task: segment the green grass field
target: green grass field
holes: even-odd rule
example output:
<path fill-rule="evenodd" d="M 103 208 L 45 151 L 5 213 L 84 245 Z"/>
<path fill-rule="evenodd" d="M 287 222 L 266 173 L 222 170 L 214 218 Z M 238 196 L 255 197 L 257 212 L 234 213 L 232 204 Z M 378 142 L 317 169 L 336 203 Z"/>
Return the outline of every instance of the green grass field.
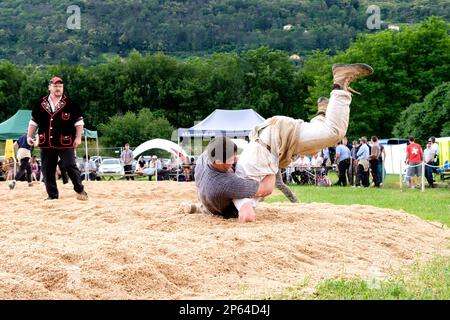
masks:
<path fill-rule="evenodd" d="M 386 180 L 382 188 L 354 188 L 349 186 L 345 187 L 334 186 L 328 187 L 302 186 L 290 184 L 289 186 L 296 194 L 300 202 L 307 203 L 315 202 L 322 203 L 328 203 L 348 205 L 349 204 L 357 204 L 370 205 L 382 208 L 390 208 L 404 211 L 418 216 L 427 220 L 440 222 L 450 227 L 450 188 L 447 183 L 440 183 L 439 187 L 432 189 L 426 188 L 424 193 L 419 189 L 407 189 L 405 184 L 403 184 L 403 190 L 400 192 L 398 175 L 387 175 Z M 270 203 L 277 202 L 285 202 L 289 200 L 281 194 L 270 196 L 266 201 Z M 331 174 L 331 178 L 332 182 L 336 182 L 338 178 Z"/>
<path fill-rule="evenodd" d="M 386 280 L 370 280 L 357 278 L 353 279 L 330 279 L 323 282 L 314 288 L 314 292 L 305 293 L 304 289 L 308 287 L 308 280 L 299 285 L 285 290 L 282 294 L 270 297 L 268 299 L 341 299 L 350 300 L 409 299 L 427 300 L 432 299 L 450 300 L 450 257 L 436 257 L 432 261 L 425 263 L 417 263 L 410 267 L 395 272 Z M 300 202 L 307 203 L 315 202 L 320 203 L 347 204 L 362 204 L 385 208 L 399 209 L 427 220 L 440 222 L 450 227 L 450 189 L 448 183 L 439 183 L 439 187 L 432 189 L 426 188 L 424 193 L 419 189 L 407 189 L 405 184 L 400 192 L 398 175 L 388 175 L 382 188 L 361 188 L 330 186 L 332 187 L 324 187 L 289 185 L 296 194 Z M 278 193 L 265 200 L 270 203 L 288 201 L 283 195 Z M 337 181 L 337 177 L 331 174 L 332 183 Z"/>

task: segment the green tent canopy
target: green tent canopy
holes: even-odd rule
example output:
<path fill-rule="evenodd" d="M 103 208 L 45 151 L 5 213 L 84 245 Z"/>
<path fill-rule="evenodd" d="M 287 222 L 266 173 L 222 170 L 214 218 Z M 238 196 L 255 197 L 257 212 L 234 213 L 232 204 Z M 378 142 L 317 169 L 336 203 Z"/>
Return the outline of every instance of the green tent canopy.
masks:
<path fill-rule="evenodd" d="M 0 124 L 0 140 L 4 140 L 11 139 L 16 140 L 22 135 L 27 133 L 28 125 L 31 118 L 31 110 L 18 110 L 13 116 Z"/>
<path fill-rule="evenodd" d="M 18 110 L 13 116 L 0 124 L 0 140 L 12 139 L 15 140 L 19 138 L 22 135 L 27 133 L 28 125 L 31 118 L 31 110 Z M 83 136 L 86 136 L 88 138 L 92 138 L 97 139 L 98 137 L 97 131 L 88 130 L 84 128 L 83 131 Z"/>
<path fill-rule="evenodd" d="M 95 131 L 89 130 L 84 128 L 83 131 L 83 136 L 86 136 L 88 138 L 93 138 L 97 139 L 98 137 L 97 131 Z"/>

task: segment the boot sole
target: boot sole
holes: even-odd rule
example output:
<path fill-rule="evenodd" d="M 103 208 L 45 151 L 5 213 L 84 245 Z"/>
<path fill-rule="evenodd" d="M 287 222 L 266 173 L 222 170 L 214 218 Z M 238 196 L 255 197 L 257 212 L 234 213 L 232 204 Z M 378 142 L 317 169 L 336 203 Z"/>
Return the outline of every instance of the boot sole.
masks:
<path fill-rule="evenodd" d="M 333 64 L 332 69 L 333 73 L 334 72 L 336 68 L 352 66 L 355 67 L 365 70 L 369 73 L 367 74 L 372 74 L 374 71 L 372 67 L 366 64 L 360 63 L 357 63 L 353 64 Z"/>

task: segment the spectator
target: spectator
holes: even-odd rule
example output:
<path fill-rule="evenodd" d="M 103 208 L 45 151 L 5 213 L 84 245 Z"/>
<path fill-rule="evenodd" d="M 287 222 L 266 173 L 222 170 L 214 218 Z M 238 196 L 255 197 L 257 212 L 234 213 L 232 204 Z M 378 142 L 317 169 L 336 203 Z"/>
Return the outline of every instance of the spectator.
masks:
<path fill-rule="evenodd" d="M 129 175 L 132 174 L 132 165 L 134 158 L 133 153 L 130 149 L 130 147 L 129 143 L 125 143 L 125 148 L 121 154 L 120 159 L 121 162 L 124 167 L 124 173 Z M 126 180 L 130 180 L 128 179 L 134 180 L 134 177 L 132 177 L 126 176 Z"/>
<path fill-rule="evenodd" d="M 321 166 L 321 165 L 323 162 L 323 158 L 321 156 L 321 152 L 318 153 L 312 157 L 311 162 L 311 166 L 313 167 L 317 167 Z"/>
<path fill-rule="evenodd" d="M 371 140 L 372 142 L 371 151 L 369 159 L 370 167 L 373 179 L 373 182 L 375 187 L 379 187 L 380 186 L 380 182 L 378 174 L 378 160 L 381 154 L 380 145 L 379 147 L 378 139 L 376 136 L 372 136 Z"/>
<path fill-rule="evenodd" d="M 151 159 L 148 164 L 148 166 L 147 168 L 143 170 L 143 174 L 149 176 L 149 181 L 153 180 L 152 179 L 152 176 L 158 174 L 158 170 L 162 170 L 162 166 L 161 162 L 156 155 L 153 155 Z"/>
<path fill-rule="evenodd" d="M 33 156 L 31 160 L 31 167 L 32 175 L 31 173 L 32 179 L 32 181 L 39 181 L 40 179 L 40 169 L 39 164 L 35 156 Z"/>
<path fill-rule="evenodd" d="M 305 171 L 306 170 L 311 167 L 311 162 L 309 158 L 303 155 L 298 157 L 296 161 L 293 162 L 293 166 L 295 170 L 291 175 L 292 178 L 296 184 L 307 184 L 308 182 L 308 177 Z M 300 176 L 300 180 L 299 181 L 298 176 Z"/>
<path fill-rule="evenodd" d="M 86 179 L 93 181 L 96 179 L 96 172 L 97 168 L 95 164 L 90 158 L 89 156 L 82 158 L 84 159 L 80 164 L 81 180 L 88 178 Z"/>
<path fill-rule="evenodd" d="M 358 152 L 360 145 L 358 141 L 356 140 L 355 139 L 352 143 L 351 156 L 350 164 L 351 162 L 351 164 L 349 168 L 349 184 L 353 186 L 355 182 L 356 172 L 357 174 L 357 168 L 356 153 Z"/>
<path fill-rule="evenodd" d="M 31 154 L 33 147 L 27 143 L 27 134 L 23 134 L 14 144 L 14 148 L 17 149 L 17 160 L 20 162 L 20 166 L 16 176 L 16 180 L 21 180 L 25 176 L 28 183 L 28 186 L 32 186 L 32 174 L 30 162 Z"/>
<path fill-rule="evenodd" d="M 140 156 L 139 160 L 136 166 L 135 173 L 139 175 L 143 175 L 143 172 L 146 167 L 147 169 L 147 164 L 143 156 Z"/>
<path fill-rule="evenodd" d="M 414 186 L 420 187 L 417 180 L 420 175 L 421 177 L 421 163 L 423 160 L 423 152 L 421 146 L 415 142 L 415 137 L 409 137 L 409 142 L 411 143 L 407 146 L 406 153 L 406 158 L 405 163 L 408 164 L 408 174 L 407 174 L 410 178 L 408 185 L 409 188 L 414 188 Z"/>
<path fill-rule="evenodd" d="M 369 157 L 370 155 L 366 137 L 362 137 L 360 140 L 360 145 L 358 151 L 356 155 L 357 164 L 356 183 L 355 182 L 356 187 L 360 187 L 362 182 L 363 187 L 369 187 Z"/>
<path fill-rule="evenodd" d="M 339 175 L 338 185 L 346 187 L 347 183 L 348 169 L 349 169 L 350 165 L 351 152 L 347 146 L 341 142 L 339 142 L 336 148 L 336 162 L 338 169 L 338 177 Z"/>
<path fill-rule="evenodd" d="M 379 143 L 380 151 L 380 155 L 378 159 L 378 177 L 380 182 L 380 186 L 384 185 L 383 184 L 384 177 L 385 173 L 385 171 L 383 167 L 383 164 L 385 160 L 386 156 L 386 152 L 384 147 L 383 144 Z"/>
<path fill-rule="evenodd" d="M 435 150 L 432 146 L 433 142 L 432 142 L 431 138 L 430 138 L 427 143 L 426 149 L 424 151 L 424 160 L 427 165 L 425 167 L 425 176 L 427 180 L 428 184 L 430 188 L 434 188 L 435 187 L 433 179 L 433 169 L 434 168 L 430 167 L 434 165 L 435 154 Z"/>
<path fill-rule="evenodd" d="M 436 143 L 435 137 L 431 137 L 429 139 L 432 143 L 431 148 L 434 152 L 434 155 L 433 166 L 439 166 L 439 147 L 438 143 Z M 437 168 L 432 168 L 434 173 L 436 173 Z"/>
<path fill-rule="evenodd" d="M 15 161 L 12 156 L 6 161 L 6 180 L 13 180 L 15 172 Z"/>
<path fill-rule="evenodd" d="M 351 180 L 351 173 L 352 159 L 350 156 L 349 161 L 349 167 L 347 171 L 347 176 L 348 182 L 351 186 L 352 185 Z M 351 153 L 353 146 L 352 144 L 348 142 L 348 138 L 345 136 L 342 140 L 343 145 L 347 147 Z"/>

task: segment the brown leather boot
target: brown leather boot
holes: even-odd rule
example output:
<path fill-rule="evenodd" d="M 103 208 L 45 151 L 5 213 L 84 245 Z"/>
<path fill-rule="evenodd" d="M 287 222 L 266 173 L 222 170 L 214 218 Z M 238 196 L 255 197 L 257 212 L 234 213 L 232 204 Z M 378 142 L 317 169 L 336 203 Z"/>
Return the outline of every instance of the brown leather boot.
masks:
<path fill-rule="evenodd" d="M 355 64 L 334 64 L 332 67 L 333 77 L 334 83 L 334 87 L 339 87 L 343 90 L 348 91 L 352 93 L 361 94 L 348 86 L 352 81 L 372 74 L 374 69 L 369 65 L 360 63 Z"/>

